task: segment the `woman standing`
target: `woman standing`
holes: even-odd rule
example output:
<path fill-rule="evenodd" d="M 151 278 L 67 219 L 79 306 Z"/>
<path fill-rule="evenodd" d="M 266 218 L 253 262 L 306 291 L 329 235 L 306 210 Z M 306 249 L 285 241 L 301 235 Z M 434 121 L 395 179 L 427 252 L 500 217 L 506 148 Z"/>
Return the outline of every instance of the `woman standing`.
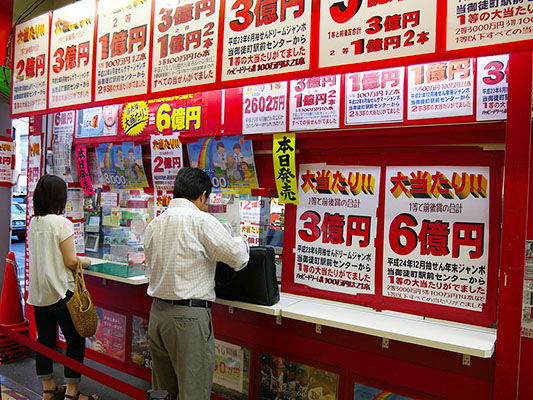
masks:
<path fill-rule="evenodd" d="M 72 295 L 74 287 L 74 275 L 72 271 L 76 269 L 78 258 L 75 253 L 74 238 L 74 228 L 72 222 L 62 216 L 67 201 L 67 184 L 60 178 L 53 175 L 45 175 L 38 181 L 33 195 L 34 215 L 30 223 L 28 231 L 29 265 L 29 292 L 28 303 L 33 305 L 38 338 L 38 342 L 52 348 L 56 345 L 56 328 L 58 323 L 65 338 L 67 356 L 83 363 L 85 352 L 85 340 L 76 331 L 66 304 Z M 36 370 L 38 378 L 43 384 L 43 400 L 67 399 L 96 400 L 97 396 L 89 396 L 79 392 L 78 385 L 81 379 L 81 374 L 65 366 L 64 372 L 66 387 L 58 387 L 53 378 L 53 361 L 36 352 Z M 89 258 L 79 257 L 84 268 L 91 264 Z"/>

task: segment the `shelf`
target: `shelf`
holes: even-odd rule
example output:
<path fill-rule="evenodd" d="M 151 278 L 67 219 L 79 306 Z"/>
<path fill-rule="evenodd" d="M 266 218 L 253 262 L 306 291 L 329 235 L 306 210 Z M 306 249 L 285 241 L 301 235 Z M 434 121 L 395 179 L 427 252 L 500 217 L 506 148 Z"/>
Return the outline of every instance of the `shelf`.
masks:
<path fill-rule="evenodd" d="M 225 305 L 229 307 L 232 307 L 246 310 L 260 313 L 275 316 L 279 316 L 284 308 L 288 307 L 293 304 L 300 300 L 287 296 L 281 296 L 280 301 L 276 304 L 272 306 L 265 306 L 248 303 L 233 301 L 217 298 L 215 302 L 217 304 Z"/>

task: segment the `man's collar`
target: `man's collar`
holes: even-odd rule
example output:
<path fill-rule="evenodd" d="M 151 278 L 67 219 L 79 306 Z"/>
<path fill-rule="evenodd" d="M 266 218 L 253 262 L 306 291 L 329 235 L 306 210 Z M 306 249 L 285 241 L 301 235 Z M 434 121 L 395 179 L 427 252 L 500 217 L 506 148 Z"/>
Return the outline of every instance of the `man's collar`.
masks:
<path fill-rule="evenodd" d="M 193 209 L 198 210 L 198 207 L 193 203 L 189 200 L 184 198 L 173 198 L 169 203 L 169 208 L 180 207 L 190 208 Z"/>

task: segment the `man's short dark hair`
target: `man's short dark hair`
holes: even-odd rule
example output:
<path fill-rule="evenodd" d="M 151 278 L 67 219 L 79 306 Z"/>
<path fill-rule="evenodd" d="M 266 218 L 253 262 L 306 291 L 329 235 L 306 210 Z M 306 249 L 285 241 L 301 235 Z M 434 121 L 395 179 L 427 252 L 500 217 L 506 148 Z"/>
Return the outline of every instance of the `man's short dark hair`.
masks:
<path fill-rule="evenodd" d="M 236 149 L 241 149 L 241 147 L 239 143 L 235 143 L 233 147 L 234 151 Z"/>
<path fill-rule="evenodd" d="M 207 198 L 210 195 L 212 188 L 211 180 L 206 172 L 199 168 L 185 167 L 178 172 L 175 182 L 173 194 L 174 198 L 183 198 L 194 201 L 200 197 L 205 190 Z"/>
<path fill-rule="evenodd" d="M 219 148 L 223 148 L 225 147 L 223 141 L 222 143 L 221 141 L 217 143 L 217 149 Z"/>
<path fill-rule="evenodd" d="M 67 186 L 64 180 L 57 176 L 53 175 L 44 175 L 39 180 L 36 186 L 33 194 L 34 214 L 37 216 L 43 216 L 49 214 L 54 214 L 59 215 L 64 211 L 67 199 Z"/>

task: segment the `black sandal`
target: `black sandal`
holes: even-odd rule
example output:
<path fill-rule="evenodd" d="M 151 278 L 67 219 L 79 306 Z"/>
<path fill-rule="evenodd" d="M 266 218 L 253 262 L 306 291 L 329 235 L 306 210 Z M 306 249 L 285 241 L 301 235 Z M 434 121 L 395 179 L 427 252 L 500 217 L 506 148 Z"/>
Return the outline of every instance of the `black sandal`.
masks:
<path fill-rule="evenodd" d="M 44 390 L 43 389 L 43 394 L 52 394 L 52 397 L 50 397 L 50 400 L 63 400 L 65 395 L 66 387 L 64 386 L 58 386 L 56 385 L 55 389 L 51 390 L 50 389 Z"/>
<path fill-rule="evenodd" d="M 74 396 L 65 394 L 64 397 L 64 399 L 79 400 L 79 396 L 82 395 L 87 396 L 87 400 L 96 400 L 92 395 L 88 395 L 80 392 L 79 390 L 78 393 Z"/>

